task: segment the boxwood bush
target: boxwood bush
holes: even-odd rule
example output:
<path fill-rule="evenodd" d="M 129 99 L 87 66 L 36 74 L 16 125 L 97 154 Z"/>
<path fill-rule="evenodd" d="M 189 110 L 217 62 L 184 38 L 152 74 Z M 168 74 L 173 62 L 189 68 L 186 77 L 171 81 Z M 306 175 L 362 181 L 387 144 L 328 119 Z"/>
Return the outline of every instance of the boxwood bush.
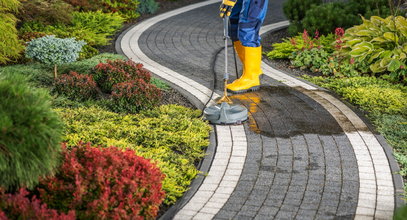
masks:
<path fill-rule="evenodd" d="M 123 115 L 103 110 L 95 107 L 87 108 L 65 109 L 57 109 L 65 122 L 65 134 L 64 141 L 66 141 L 68 146 L 74 146 L 80 141 L 88 142 L 105 147 L 110 146 L 116 146 L 120 148 L 127 148 L 135 150 L 137 154 L 152 159 L 166 176 L 163 182 L 163 188 L 166 192 L 165 204 L 172 204 L 187 190 L 190 183 L 199 171 L 194 166 L 204 155 L 204 147 L 208 146 L 209 142 L 207 138 L 209 133 L 210 128 L 207 123 L 198 118 L 200 111 L 194 110 L 179 106 L 173 105 L 163 105 L 152 110 L 144 111 L 136 115 Z"/>
<path fill-rule="evenodd" d="M 50 98 L 47 91 L 28 86 L 24 76 L 16 74 L 0 74 L 0 98 L 1 96 L 0 108 L 0 186 L 8 190 L 15 190 L 22 186 L 33 187 L 38 183 L 38 178 L 53 174 L 55 168 L 59 165 L 60 149 L 60 144 L 62 132 L 62 123 L 58 116 L 51 108 Z"/>

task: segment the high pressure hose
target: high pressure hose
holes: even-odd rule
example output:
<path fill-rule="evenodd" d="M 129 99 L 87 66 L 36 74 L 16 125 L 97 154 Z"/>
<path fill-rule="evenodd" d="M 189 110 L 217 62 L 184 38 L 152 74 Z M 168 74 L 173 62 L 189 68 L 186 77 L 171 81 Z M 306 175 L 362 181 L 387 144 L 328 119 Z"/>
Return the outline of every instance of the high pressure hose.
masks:
<path fill-rule="evenodd" d="M 217 77 L 215 68 L 218 55 L 226 48 L 223 47 L 214 52 L 211 62 L 211 70 L 213 77 L 213 81 L 211 90 L 211 94 L 209 97 L 208 101 L 205 103 L 200 115 L 199 118 L 203 116 L 204 112 L 204 110 L 212 99 L 214 94 L 215 89 L 217 85 Z M 235 49 L 234 48 L 234 43 L 232 40 L 232 45 L 230 46 L 229 44 L 228 48 L 231 47 L 233 48 L 233 52 L 234 58 L 235 67 L 236 79 L 240 78 L 239 77 L 237 62 Z"/>

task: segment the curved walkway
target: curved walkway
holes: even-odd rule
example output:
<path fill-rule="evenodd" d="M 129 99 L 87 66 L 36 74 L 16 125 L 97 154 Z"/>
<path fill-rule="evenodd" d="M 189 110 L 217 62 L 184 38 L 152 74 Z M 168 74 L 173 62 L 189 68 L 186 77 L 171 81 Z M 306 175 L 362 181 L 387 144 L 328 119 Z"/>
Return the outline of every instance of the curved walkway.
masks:
<path fill-rule="evenodd" d="M 401 177 L 395 173 L 398 169 L 387 145 L 381 136 L 372 132 L 367 123 L 345 104 L 326 91 L 275 69 L 263 62 L 263 69 L 266 76 L 261 91 L 232 96 L 235 102 L 245 105 L 250 110 L 250 121 L 244 125 L 232 126 L 215 126 L 217 144 L 214 157 L 209 171 L 199 189 L 177 213 L 173 219 L 332 219 L 336 218 L 351 219 L 391 219 L 394 209 L 402 204 L 399 194 L 402 192 Z M 144 63 L 146 68 L 169 82 L 186 96 L 200 109 L 208 99 L 212 82 L 211 63 L 215 52 L 223 46 L 222 23 L 217 14 L 219 2 L 212 0 L 188 6 L 144 21 L 129 29 L 118 41 L 118 45 L 124 54 L 135 61 Z M 282 0 L 274 0 L 269 3 L 269 11 L 263 33 L 286 25 L 282 11 Z M 217 79 L 221 83 L 224 60 L 220 57 L 216 64 Z M 221 85 L 215 94 L 214 98 L 220 97 Z"/>

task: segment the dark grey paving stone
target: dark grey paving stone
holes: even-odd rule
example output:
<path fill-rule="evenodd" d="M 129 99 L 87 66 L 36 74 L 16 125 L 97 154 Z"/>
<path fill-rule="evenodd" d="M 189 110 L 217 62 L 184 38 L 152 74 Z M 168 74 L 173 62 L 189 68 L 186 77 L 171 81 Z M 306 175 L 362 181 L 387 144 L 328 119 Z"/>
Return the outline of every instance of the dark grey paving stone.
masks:
<path fill-rule="evenodd" d="M 319 104 L 307 96 L 272 79 L 266 80 L 275 86 L 264 86 L 257 92 L 231 96 L 233 100 L 251 109 L 251 116 L 255 124 L 245 124 L 248 142 L 248 151 L 243 171 L 236 189 L 214 219 L 309 219 L 336 216 L 340 217 L 353 216 L 356 210 L 358 187 L 358 173 L 356 159 L 349 141 L 333 117 Z M 154 25 L 143 33 L 139 41 L 141 49 L 148 57 L 165 66 L 210 88 L 212 84 L 211 63 L 216 51 L 223 47 L 223 36 L 222 23 L 217 14 L 219 4 L 216 3 L 175 16 Z M 283 0 L 269 1 L 269 12 L 265 24 L 286 20 L 282 11 Z M 221 83 L 223 77 L 224 57 L 223 50 L 218 56 L 215 66 L 216 78 Z M 233 59 L 232 48 L 228 48 L 229 60 Z M 219 82 L 216 89 L 221 90 L 223 85 Z M 234 71 L 234 65 L 231 61 L 229 69 Z M 236 78 L 231 73 L 231 81 Z M 241 70 L 240 62 L 237 69 Z"/>

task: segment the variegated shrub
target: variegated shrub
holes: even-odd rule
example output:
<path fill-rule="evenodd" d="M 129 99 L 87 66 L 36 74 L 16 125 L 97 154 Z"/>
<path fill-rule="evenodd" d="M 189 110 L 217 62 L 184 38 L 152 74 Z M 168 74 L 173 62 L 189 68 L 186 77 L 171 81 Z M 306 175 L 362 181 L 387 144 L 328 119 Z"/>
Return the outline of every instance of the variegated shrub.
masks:
<path fill-rule="evenodd" d="M 365 63 L 370 66 L 370 70 L 374 73 L 381 73 L 381 74 L 390 72 L 390 76 L 400 77 L 405 79 L 406 75 L 407 49 L 407 21 L 405 17 L 399 16 L 396 17 L 390 16 L 386 18 L 381 18 L 373 15 L 370 20 L 363 18 L 363 24 L 347 29 L 345 35 L 344 39 L 350 55 L 354 58 L 356 62 Z"/>

